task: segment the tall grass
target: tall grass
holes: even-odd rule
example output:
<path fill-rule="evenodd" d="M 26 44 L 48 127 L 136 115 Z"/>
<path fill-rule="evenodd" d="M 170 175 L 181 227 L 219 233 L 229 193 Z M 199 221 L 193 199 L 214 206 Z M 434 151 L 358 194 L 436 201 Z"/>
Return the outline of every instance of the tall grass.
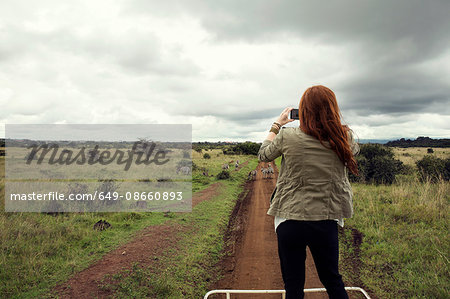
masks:
<path fill-rule="evenodd" d="M 450 291 L 449 252 L 450 252 L 449 219 L 450 183 L 444 181 L 434 184 L 427 182 L 421 183 L 414 176 L 401 179 L 393 186 L 353 184 L 355 213 L 353 218 L 346 220 L 346 228 L 356 229 L 363 234 L 363 239 L 360 249 L 360 261 L 352 261 L 360 264 L 360 281 L 371 290 L 380 298 L 448 298 Z M 341 254 L 345 261 L 347 247 L 341 244 Z M 352 281 L 351 274 L 347 268 L 343 276 Z"/>

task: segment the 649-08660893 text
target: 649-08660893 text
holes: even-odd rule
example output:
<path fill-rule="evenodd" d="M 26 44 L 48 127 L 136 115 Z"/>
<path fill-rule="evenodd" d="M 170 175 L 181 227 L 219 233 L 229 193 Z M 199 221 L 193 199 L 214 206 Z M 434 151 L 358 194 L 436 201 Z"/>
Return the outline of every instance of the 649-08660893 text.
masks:
<path fill-rule="evenodd" d="M 27 193 L 10 193 L 10 200 L 15 201 L 17 200 L 22 201 L 30 200 L 28 201 L 59 201 L 72 200 L 70 201 L 97 200 L 103 201 L 112 200 L 120 200 L 124 199 L 130 201 L 130 200 L 141 201 L 151 201 L 155 200 L 157 201 L 161 200 L 166 201 L 183 200 L 183 191 L 167 191 L 161 192 L 159 191 L 155 192 L 151 191 L 147 192 L 125 192 L 123 195 L 118 192 L 100 192 L 96 191 L 93 193 L 71 193 L 66 196 L 64 193 L 51 191 L 46 193 L 39 193 L 35 192 Z"/>

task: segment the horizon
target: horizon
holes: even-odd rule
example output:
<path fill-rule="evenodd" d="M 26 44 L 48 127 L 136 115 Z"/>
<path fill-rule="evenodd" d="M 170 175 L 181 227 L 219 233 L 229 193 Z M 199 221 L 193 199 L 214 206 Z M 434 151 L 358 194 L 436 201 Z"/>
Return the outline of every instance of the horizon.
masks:
<path fill-rule="evenodd" d="M 380 138 L 372 139 L 359 139 L 357 143 L 377 143 L 384 144 L 390 141 L 400 141 L 401 139 L 413 141 L 417 140 L 419 138 L 429 138 L 433 140 L 445 140 L 450 138 L 440 137 L 418 136 L 415 138 L 408 138 L 402 137 L 391 139 Z M 88 140 L 90 139 L 82 140 L 65 139 L 57 140 L 34 139 L 24 138 L 10 138 L 0 137 L 0 140 L 20 140 L 43 141 L 56 141 L 63 142 L 67 141 L 81 142 L 124 142 L 126 143 L 135 142 L 137 141 L 119 140 Z M 192 141 L 192 143 L 231 143 L 229 144 L 236 143 L 242 143 L 247 142 L 262 143 L 262 141 L 257 141 L 247 140 L 243 141 L 223 140 L 214 141 L 206 140 L 201 140 L 197 141 Z M 156 142 L 162 142 L 157 140 L 150 140 Z M 187 142 L 185 141 L 179 141 L 182 142 Z M 177 143 L 176 141 L 172 143 Z"/>

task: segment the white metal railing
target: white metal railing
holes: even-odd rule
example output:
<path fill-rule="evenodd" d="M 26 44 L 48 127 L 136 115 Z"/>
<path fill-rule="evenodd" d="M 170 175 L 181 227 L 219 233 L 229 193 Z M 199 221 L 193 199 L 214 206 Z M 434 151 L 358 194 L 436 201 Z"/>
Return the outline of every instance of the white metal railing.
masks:
<path fill-rule="evenodd" d="M 222 289 L 218 290 L 212 290 L 206 293 L 203 299 L 207 299 L 211 294 L 226 294 L 226 299 L 231 299 L 231 294 L 241 294 L 245 293 L 246 294 L 280 294 L 282 295 L 282 299 L 285 299 L 285 290 L 239 290 L 225 289 Z M 359 287 L 345 287 L 345 290 L 350 291 L 358 291 L 362 293 L 365 297 L 365 298 L 370 299 L 370 297 L 367 292 L 363 289 Z M 306 293 L 315 292 L 322 292 L 327 290 L 324 288 L 311 288 L 309 289 L 304 289 L 305 294 Z"/>

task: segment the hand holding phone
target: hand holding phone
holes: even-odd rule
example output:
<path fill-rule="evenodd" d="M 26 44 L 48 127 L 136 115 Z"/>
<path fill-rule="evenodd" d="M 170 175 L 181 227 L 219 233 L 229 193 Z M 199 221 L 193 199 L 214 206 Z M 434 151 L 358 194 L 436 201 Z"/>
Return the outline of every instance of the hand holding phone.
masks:
<path fill-rule="evenodd" d="M 299 120 L 299 109 L 292 109 L 290 112 L 290 116 L 289 114 L 290 119 Z"/>
<path fill-rule="evenodd" d="M 279 126 L 283 126 L 286 124 L 294 121 L 294 119 L 289 118 L 290 116 L 290 111 L 294 108 L 288 107 L 286 108 L 285 108 L 277 119 L 276 122 L 281 125 Z"/>

